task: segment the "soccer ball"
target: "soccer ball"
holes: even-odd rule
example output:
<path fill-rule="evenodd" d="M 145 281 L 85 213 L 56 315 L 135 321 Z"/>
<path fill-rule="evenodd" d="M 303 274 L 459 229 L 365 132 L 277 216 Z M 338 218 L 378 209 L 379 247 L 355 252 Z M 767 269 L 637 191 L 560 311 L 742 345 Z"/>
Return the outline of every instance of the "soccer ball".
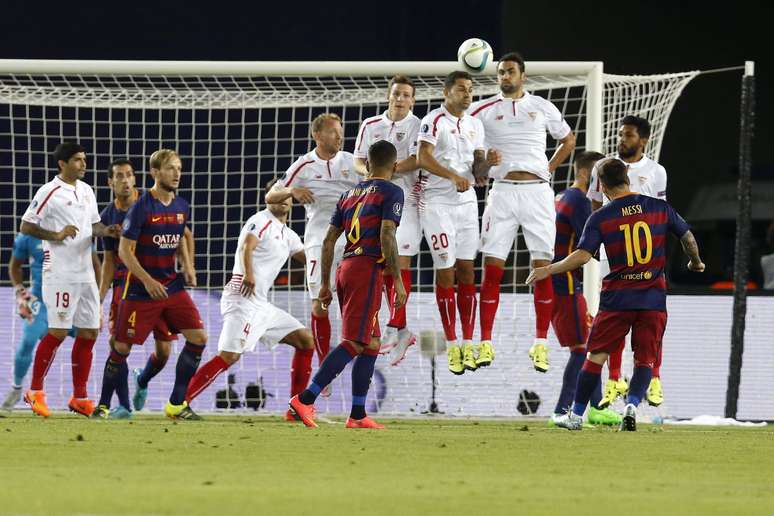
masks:
<path fill-rule="evenodd" d="M 491 46 L 485 41 L 479 38 L 471 38 L 464 41 L 460 46 L 458 50 L 458 62 L 463 69 L 472 73 L 479 73 L 485 70 L 486 66 L 490 63 L 493 57 L 493 52 Z"/>

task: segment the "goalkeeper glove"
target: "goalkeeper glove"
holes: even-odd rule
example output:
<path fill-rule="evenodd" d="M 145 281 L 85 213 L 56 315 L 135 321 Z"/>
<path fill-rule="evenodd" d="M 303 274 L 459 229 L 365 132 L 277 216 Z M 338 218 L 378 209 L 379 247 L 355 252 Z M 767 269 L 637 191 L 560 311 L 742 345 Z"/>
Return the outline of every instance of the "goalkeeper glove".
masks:
<path fill-rule="evenodd" d="M 34 319 L 34 315 L 30 305 L 38 299 L 31 294 L 27 289 L 20 285 L 16 287 L 16 294 L 17 314 L 31 323 Z"/>

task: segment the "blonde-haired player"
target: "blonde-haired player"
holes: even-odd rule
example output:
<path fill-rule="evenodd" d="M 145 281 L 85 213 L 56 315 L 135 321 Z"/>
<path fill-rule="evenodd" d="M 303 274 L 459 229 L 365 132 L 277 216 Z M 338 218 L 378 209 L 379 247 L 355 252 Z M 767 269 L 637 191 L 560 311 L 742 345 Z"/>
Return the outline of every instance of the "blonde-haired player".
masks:
<path fill-rule="evenodd" d="M 312 303 L 311 325 L 319 362 L 323 360 L 330 348 L 331 328 L 328 307 L 322 305 L 319 299 L 321 280 L 320 260 L 323 240 L 340 195 L 358 183 L 362 177 L 356 172 L 352 154 L 341 150 L 344 138 L 341 118 L 336 113 L 322 113 L 312 121 L 311 133 L 316 145 L 314 149 L 297 159 L 287 170 L 283 176 L 266 195 L 266 204 L 278 204 L 291 197 L 304 205 L 307 220 L 304 235 L 304 242 L 308 288 Z M 341 259 L 345 242 L 342 236 L 337 243 L 333 271 Z"/>
<path fill-rule="evenodd" d="M 396 75 L 388 82 L 388 108 L 384 113 L 365 119 L 361 124 L 354 150 L 355 165 L 363 175 L 367 175 L 366 162 L 368 151 L 371 145 L 381 140 L 389 141 L 397 150 L 398 161 L 392 181 L 403 189 L 404 199 L 402 218 L 396 234 L 399 255 L 398 259 L 403 283 L 407 296 L 410 291 L 412 279 L 411 272 L 412 257 L 418 253 L 421 242 L 422 232 L 419 221 L 419 211 L 418 204 L 422 186 L 418 182 L 416 155 L 416 142 L 421 120 L 411 112 L 415 101 L 415 86 L 409 77 L 402 75 Z M 389 358 L 391 365 L 396 365 L 402 361 L 409 346 L 414 345 L 415 337 L 406 327 L 406 305 L 394 308 L 394 279 L 386 268 L 384 279 L 385 288 L 391 313 L 386 329 L 380 353 L 391 353 Z"/>

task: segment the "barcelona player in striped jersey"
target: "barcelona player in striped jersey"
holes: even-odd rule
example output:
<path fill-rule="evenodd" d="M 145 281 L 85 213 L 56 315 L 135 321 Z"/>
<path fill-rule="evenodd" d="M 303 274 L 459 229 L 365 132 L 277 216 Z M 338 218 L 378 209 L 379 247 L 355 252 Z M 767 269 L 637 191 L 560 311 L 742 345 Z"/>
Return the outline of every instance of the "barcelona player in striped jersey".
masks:
<path fill-rule="evenodd" d="M 611 202 L 589 217 L 577 249 L 562 261 L 532 271 L 527 280 L 530 284 L 554 274 L 561 274 L 575 269 L 588 262 L 603 243 L 610 263 L 610 273 L 604 278 L 600 300 L 600 309 L 593 322 L 587 345 L 589 354 L 579 374 L 572 411 L 554 421 L 559 426 L 573 430 L 582 429 L 582 417 L 593 391 L 599 388 L 601 370 L 610 353 L 617 349 L 621 340 L 631 331 L 635 364 L 620 430 L 636 431 L 636 408 L 644 397 L 652 376 L 652 370 L 658 358 L 667 321 L 666 304 L 665 256 L 667 234 L 672 233 L 679 237 L 684 251 L 689 257 L 688 269 L 701 273 L 704 269 L 697 243 L 686 222 L 666 201 L 630 192 L 626 164 L 618 160 L 608 160 L 599 168 L 599 177 L 603 190 Z"/>
<path fill-rule="evenodd" d="M 181 160 L 174 150 L 162 149 L 153 153 L 150 159 L 150 168 L 155 184 L 130 207 L 123 224 L 123 230 L 118 250 L 119 256 L 128 269 L 121 301 L 115 323 L 114 344 L 106 365 L 103 380 L 103 395 L 122 382 L 127 382 L 128 372 L 126 361 L 132 345 L 142 344 L 153 330 L 161 321 L 183 334 L 186 343 L 178 358 L 174 388 L 164 411 L 168 417 L 176 419 L 200 419 L 184 401 L 188 383 L 198 367 L 207 338 L 199 312 L 184 287 L 183 277 L 176 272 L 176 255 L 180 253 L 186 283 L 195 287 L 196 280 L 187 246 L 183 243 L 185 227 L 188 221 L 190 208 L 187 202 L 176 194 L 182 171 Z"/>
<path fill-rule="evenodd" d="M 369 174 L 366 179 L 342 195 L 337 205 L 323 244 L 322 257 L 322 282 L 319 299 L 327 307 L 332 299 L 330 272 L 334 257 L 335 242 L 344 232 L 346 241 L 343 257 L 336 274 L 337 294 L 342 316 L 342 343 L 328 354 L 307 389 L 290 399 L 289 407 L 308 427 L 317 427 L 314 418 L 314 402 L 322 390 L 354 359 L 352 370 L 352 409 L 346 424 L 347 428 L 380 429 L 384 427 L 367 416 L 365 409 L 366 399 L 381 341 L 378 319 L 385 264 L 394 277 L 395 307 L 404 306 L 406 299 L 406 292 L 400 274 L 396 234 L 403 207 L 403 190 L 390 181 L 397 165 L 397 152 L 393 144 L 382 139 L 369 147 L 367 164 Z"/>
<path fill-rule="evenodd" d="M 561 346 L 569 349 L 570 355 L 565 367 L 561 391 L 550 424 L 558 417 L 563 415 L 571 408 L 578 376 L 586 355 L 586 344 L 589 326 L 589 316 L 583 291 L 582 270 L 578 269 L 552 276 L 553 290 L 553 303 L 551 323 Z M 591 170 L 595 163 L 604 156 L 599 152 L 587 151 L 576 155 L 574 161 L 575 179 L 570 187 L 557 196 L 556 207 L 556 233 L 553 263 L 559 262 L 571 254 L 575 249 L 586 222 L 591 213 L 591 204 L 586 196 Z M 602 396 L 601 389 L 596 389 L 592 396 L 588 417 L 591 424 L 620 424 L 621 416 L 609 409 L 600 409 L 598 404 Z"/>

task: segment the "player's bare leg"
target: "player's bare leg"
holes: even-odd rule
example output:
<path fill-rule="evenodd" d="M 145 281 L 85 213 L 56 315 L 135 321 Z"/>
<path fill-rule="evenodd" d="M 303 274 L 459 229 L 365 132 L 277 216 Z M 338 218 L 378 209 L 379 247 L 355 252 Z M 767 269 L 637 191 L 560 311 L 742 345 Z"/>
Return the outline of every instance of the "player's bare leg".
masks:
<path fill-rule="evenodd" d="M 199 365 L 202 353 L 207 342 L 207 332 L 203 329 L 184 329 L 180 331 L 186 340 L 185 346 L 179 355 L 176 367 L 175 383 L 168 402 L 165 407 L 165 414 L 172 419 L 198 420 L 202 418 L 193 412 L 185 400 L 189 384 Z"/>
<path fill-rule="evenodd" d="M 484 274 L 481 287 L 480 296 L 480 322 L 481 342 L 477 364 L 482 367 L 488 359 L 489 364 L 494 360 L 494 350 L 492 340 L 492 334 L 493 326 L 499 304 L 500 292 L 500 284 L 504 271 L 505 261 L 496 257 L 487 255 L 484 259 Z"/>
<path fill-rule="evenodd" d="M 529 355 L 533 362 L 535 370 L 544 373 L 548 371 L 549 364 L 548 359 L 547 334 L 551 319 L 553 310 L 553 286 L 551 277 L 548 277 L 534 283 L 533 299 L 536 316 L 536 335 L 533 346 L 529 349 Z M 550 265 L 550 260 L 535 259 L 530 262 L 533 269 Z"/>
<path fill-rule="evenodd" d="M 415 344 L 416 336 L 406 328 L 406 305 L 394 309 L 395 292 L 394 287 L 394 280 L 386 269 L 384 278 L 388 304 L 391 311 L 391 317 L 386 327 L 385 333 L 380 350 L 381 354 L 390 353 L 389 359 L 391 366 L 396 366 L 404 359 L 409 347 Z M 399 256 L 398 261 L 401 272 L 401 277 L 407 296 L 407 301 L 410 294 L 412 280 L 411 269 L 412 256 Z"/>
<path fill-rule="evenodd" d="M 143 409 L 147 399 L 148 391 L 148 385 L 151 379 L 157 375 L 165 366 L 171 353 L 172 341 L 155 340 L 155 351 L 149 357 L 143 369 L 137 368 L 133 370 L 133 376 L 135 391 L 132 397 L 132 402 L 134 410 L 138 411 Z"/>
<path fill-rule="evenodd" d="M 33 371 L 30 389 L 25 392 L 24 399 L 30 406 L 33 412 L 44 417 L 50 416 L 50 411 L 45 400 L 44 383 L 45 377 L 55 357 L 57 349 L 67 336 L 68 330 L 66 329 L 49 328 L 48 333 L 42 338 L 37 347 L 33 364 Z"/>
<path fill-rule="evenodd" d="M 455 274 L 455 269 L 452 267 L 449 268 L 436 270 L 436 299 L 446 340 L 447 347 L 448 365 L 450 371 L 455 374 L 459 375 L 464 373 L 463 357 L 462 348 L 458 345 L 456 331 L 456 304 L 454 288 Z"/>
<path fill-rule="evenodd" d="M 455 266 L 457 285 L 457 302 L 462 330 L 462 336 L 463 364 L 465 369 L 473 371 L 477 369 L 479 365 L 477 359 L 480 346 L 473 344 L 473 335 L 475 326 L 476 306 L 477 306 L 475 280 L 474 264 L 473 260 L 465 260 L 457 259 Z M 488 365 L 491 361 L 483 360 L 481 365 Z"/>

